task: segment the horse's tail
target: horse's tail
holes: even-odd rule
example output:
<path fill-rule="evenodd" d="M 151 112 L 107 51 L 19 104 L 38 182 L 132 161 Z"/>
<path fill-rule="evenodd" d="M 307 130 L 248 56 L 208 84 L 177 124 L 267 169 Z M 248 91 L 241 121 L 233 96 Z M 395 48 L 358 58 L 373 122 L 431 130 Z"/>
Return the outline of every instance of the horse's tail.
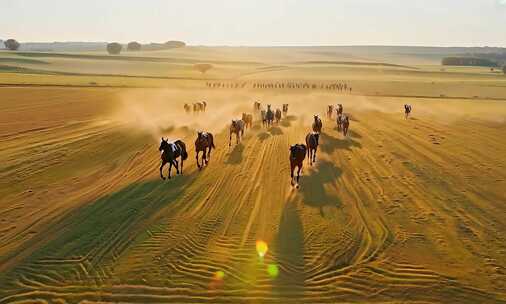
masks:
<path fill-rule="evenodd" d="M 186 150 L 186 146 L 184 142 L 180 140 L 178 140 L 174 143 L 177 144 L 181 149 L 181 154 L 182 160 L 186 160 L 188 158 L 188 154 Z"/>

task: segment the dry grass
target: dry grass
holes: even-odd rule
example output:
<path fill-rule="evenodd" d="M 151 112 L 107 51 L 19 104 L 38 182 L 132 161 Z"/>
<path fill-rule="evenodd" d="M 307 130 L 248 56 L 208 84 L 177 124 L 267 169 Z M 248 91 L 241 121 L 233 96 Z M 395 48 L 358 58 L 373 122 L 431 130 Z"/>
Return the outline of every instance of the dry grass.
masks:
<path fill-rule="evenodd" d="M 506 105 L 499 101 L 436 98 L 370 97 L 360 94 L 375 89 L 382 95 L 399 92 L 428 97 L 437 93 L 417 76 L 403 75 L 405 82 L 413 86 L 388 85 L 390 79 L 354 79 L 353 84 L 364 90 L 352 95 L 306 90 L 204 89 L 206 81 L 190 80 L 166 81 L 166 88 L 90 88 L 34 87 L 1 88 L 0 123 L 0 303 L 157 302 L 219 303 L 260 302 L 264 303 L 411 302 L 506 303 L 506 214 L 505 210 L 506 162 Z M 325 120 L 317 162 L 312 168 L 306 162 L 299 191 L 289 185 L 288 145 L 303 141 L 314 113 L 322 113 L 327 104 L 341 102 L 352 118 L 349 138 L 337 132 L 333 121 Z M 245 111 L 251 111 L 254 99 L 274 104 L 290 103 L 289 116 L 270 130 L 256 124 L 239 144 L 228 148 L 228 122 Z M 182 138 L 191 149 L 184 174 L 166 182 L 159 180 L 159 137 Z M 217 147 L 207 168 L 197 171 L 193 149 L 195 132 L 202 129 L 214 132 Z M 477 83 L 467 85 L 448 76 L 446 90 L 469 97 L 465 90 L 475 85 L 476 95 L 492 94 Z M 183 114 L 183 103 L 207 100 L 209 112 L 199 116 Z M 270 248 L 262 260 L 255 249 L 257 239 L 265 241 Z M 414 111 L 412 119 L 403 119 L 402 104 L 412 103 Z M 52 76 L 75 85 L 85 76 Z M 271 79 L 274 74 L 256 74 L 254 81 Z M 19 79 L 27 82 L 36 79 L 16 74 Z M 89 78 L 109 81 L 123 78 Z M 497 97 L 506 93 L 497 89 Z"/>

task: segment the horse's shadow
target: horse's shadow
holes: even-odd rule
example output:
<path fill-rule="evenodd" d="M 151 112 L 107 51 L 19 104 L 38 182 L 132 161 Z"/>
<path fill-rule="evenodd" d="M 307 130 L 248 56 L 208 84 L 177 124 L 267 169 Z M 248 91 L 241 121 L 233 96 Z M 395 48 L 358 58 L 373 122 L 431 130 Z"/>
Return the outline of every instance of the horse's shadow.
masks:
<path fill-rule="evenodd" d="M 243 159 L 243 152 L 245 147 L 244 146 L 242 142 L 240 142 L 240 143 L 234 146 L 233 147 L 232 151 L 229 153 L 228 158 L 225 162 L 227 164 L 229 164 L 236 165 L 241 163 Z"/>
<path fill-rule="evenodd" d="M 295 121 L 297 120 L 297 116 L 293 115 L 287 115 L 281 120 L 280 125 L 283 127 L 287 128 L 291 126 L 293 121 Z"/>
<path fill-rule="evenodd" d="M 271 137 L 271 134 L 267 132 L 263 131 L 263 132 L 257 134 L 258 139 L 262 142 L 264 141 L 270 137 Z"/>
<path fill-rule="evenodd" d="M 281 135 L 283 134 L 283 132 L 281 128 L 277 126 L 274 126 L 272 127 L 268 130 L 270 134 L 274 136 Z"/>
<path fill-rule="evenodd" d="M 320 209 L 320 213 L 323 217 L 323 207 L 328 206 L 338 207 L 341 206 L 341 201 L 335 194 L 329 194 L 325 187 L 328 184 L 335 182 L 340 177 L 342 173 L 341 169 L 335 166 L 331 161 L 321 160 L 317 164 L 315 169 L 311 169 L 309 174 L 302 177 L 301 184 L 302 184 L 301 193 L 303 196 L 303 201 L 306 205 Z"/>
<path fill-rule="evenodd" d="M 321 144 L 319 146 L 322 152 L 331 153 L 338 149 L 342 149 L 349 150 L 353 147 L 361 148 L 362 146 L 359 142 L 353 139 L 350 133 L 350 137 L 341 139 L 336 138 L 329 135 L 325 133 L 320 133 L 320 140 Z M 359 133 L 354 133 L 355 136 Z"/>
<path fill-rule="evenodd" d="M 299 213 L 294 202 L 287 202 L 283 210 L 280 221 L 279 228 L 276 240 L 276 253 L 277 260 L 280 266 L 284 266 L 285 271 L 280 271 L 279 275 L 274 281 L 274 290 L 281 297 L 288 297 L 292 298 L 302 296 L 305 278 L 304 269 L 304 234 L 302 222 L 300 218 Z"/>

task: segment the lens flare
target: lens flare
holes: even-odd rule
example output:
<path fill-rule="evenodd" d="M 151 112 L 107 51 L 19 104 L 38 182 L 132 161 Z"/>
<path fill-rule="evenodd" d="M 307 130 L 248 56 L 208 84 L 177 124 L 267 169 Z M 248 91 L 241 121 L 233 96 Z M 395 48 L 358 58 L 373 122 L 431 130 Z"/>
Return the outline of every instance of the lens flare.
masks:
<path fill-rule="evenodd" d="M 225 275 L 226 274 L 222 271 L 216 271 L 214 275 L 214 278 L 217 280 L 223 280 L 223 279 Z"/>
<path fill-rule="evenodd" d="M 277 265 L 273 264 L 269 264 L 267 268 L 267 271 L 270 277 L 275 278 L 277 277 L 279 273 L 279 269 L 278 269 Z"/>
<path fill-rule="evenodd" d="M 265 256 L 268 250 L 268 246 L 266 242 L 259 240 L 256 243 L 256 249 L 258 254 L 262 259 Z"/>

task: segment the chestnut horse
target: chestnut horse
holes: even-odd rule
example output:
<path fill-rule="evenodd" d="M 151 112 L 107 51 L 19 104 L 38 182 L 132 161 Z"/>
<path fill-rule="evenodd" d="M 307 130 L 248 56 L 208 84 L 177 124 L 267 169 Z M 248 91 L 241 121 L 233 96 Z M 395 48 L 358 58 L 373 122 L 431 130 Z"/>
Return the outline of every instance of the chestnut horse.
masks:
<path fill-rule="evenodd" d="M 297 188 L 299 188 L 299 184 L 300 172 L 302 170 L 303 166 L 303 162 L 305 158 L 307 149 L 305 145 L 303 144 L 295 144 L 297 145 L 292 145 L 289 150 L 290 151 L 290 155 L 289 157 L 290 161 L 291 173 L 291 184 L 292 186 L 296 185 Z M 296 166 L 298 168 L 296 182 L 295 184 L 294 180 L 294 172 Z"/>
<path fill-rule="evenodd" d="M 314 115 L 314 121 L 312 125 L 312 129 L 314 132 L 321 133 L 322 129 L 322 122 L 318 115 Z"/>
<path fill-rule="evenodd" d="M 243 137 L 244 133 L 244 121 L 240 120 L 232 120 L 231 127 L 230 125 L 229 142 L 229 146 L 231 146 L 231 142 L 232 134 L 234 133 L 236 136 L 236 141 L 238 145 L 239 142 L 242 135 Z"/>
<path fill-rule="evenodd" d="M 276 123 L 280 123 L 278 122 L 280 121 L 282 117 L 282 113 L 280 109 L 276 109 L 275 113 L 275 117 Z"/>
<path fill-rule="evenodd" d="M 345 116 L 342 120 L 342 127 L 343 135 L 346 136 L 347 136 L 347 134 L 349 126 L 349 120 L 348 116 Z"/>
<path fill-rule="evenodd" d="M 244 121 L 245 127 L 246 128 L 251 128 L 253 123 L 253 116 L 252 114 L 242 113 L 242 120 Z"/>
<path fill-rule="evenodd" d="M 196 157 L 197 165 L 199 169 L 205 165 L 208 165 L 212 149 L 215 148 L 213 135 L 211 134 L 212 133 L 199 131 L 197 135 L 197 140 L 196 138 L 195 145 Z M 199 162 L 199 153 L 203 151 L 202 160 L 202 166 Z"/>

